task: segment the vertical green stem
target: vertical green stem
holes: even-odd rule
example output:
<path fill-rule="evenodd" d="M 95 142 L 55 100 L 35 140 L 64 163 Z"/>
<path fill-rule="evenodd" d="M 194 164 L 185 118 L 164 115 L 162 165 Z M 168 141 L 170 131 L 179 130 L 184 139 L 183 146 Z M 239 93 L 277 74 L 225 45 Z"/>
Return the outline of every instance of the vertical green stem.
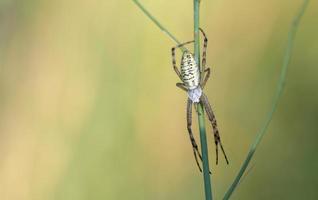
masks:
<path fill-rule="evenodd" d="M 212 200 L 213 198 L 212 193 L 210 176 L 209 171 L 209 165 L 208 152 L 206 135 L 205 120 L 203 107 L 201 103 L 199 103 L 198 106 L 198 116 L 199 126 L 200 136 L 201 148 L 203 164 L 203 175 L 204 181 L 205 195 L 205 199 L 208 200 Z M 200 69 L 200 53 L 199 22 L 199 13 L 200 0 L 194 0 L 194 53 L 196 62 Z"/>
<path fill-rule="evenodd" d="M 207 143 L 206 134 L 205 123 L 205 119 L 203 107 L 201 103 L 199 104 L 198 105 L 198 119 L 199 123 L 200 139 L 202 156 L 203 164 L 203 175 L 204 181 L 205 195 L 205 199 L 208 200 L 212 200 L 213 198 L 212 194 L 210 177 L 209 170 L 209 165 L 208 154 Z"/>

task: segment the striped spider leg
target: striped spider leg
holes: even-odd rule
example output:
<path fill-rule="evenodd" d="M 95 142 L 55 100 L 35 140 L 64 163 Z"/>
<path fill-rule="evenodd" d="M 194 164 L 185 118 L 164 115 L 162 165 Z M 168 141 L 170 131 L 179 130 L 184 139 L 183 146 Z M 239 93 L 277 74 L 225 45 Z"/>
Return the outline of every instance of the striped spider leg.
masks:
<path fill-rule="evenodd" d="M 187 128 L 192 146 L 194 155 L 198 168 L 202 172 L 198 159 L 198 156 L 202 162 L 202 157 L 198 149 L 198 146 L 194 138 L 191 127 L 192 125 L 192 104 L 194 104 L 196 111 L 198 103 L 202 103 L 203 106 L 207 113 L 208 117 L 213 129 L 214 137 L 216 148 L 216 162 L 218 165 L 218 146 L 220 145 L 221 149 L 228 164 L 228 160 L 222 145 L 221 142 L 214 113 L 208 100 L 207 96 L 202 91 L 206 84 L 210 76 L 210 68 L 206 68 L 206 56 L 207 44 L 208 40 L 203 30 L 200 27 L 200 30 L 204 38 L 204 42 L 202 52 L 202 66 L 201 71 L 196 62 L 192 53 L 188 51 L 184 51 L 182 56 L 180 70 L 181 68 L 181 74 L 176 64 L 175 49 L 194 42 L 195 41 L 189 41 L 172 48 L 172 62 L 174 70 L 182 82 L 175 85 L 188 93 L 187 110 Z"/>
<path fill-rule="evenodd" d="M 212 126 L 213 130 L 214 138 L 216 149 L 216 164 L 218 164 L 218 148 L 219 144 L 221 149 L 227 164 L 229 164 L 229 162 L 227 156 L 225 152 L 222 144 L 221 141 L 217 125 L 216 118 L 214 114 L 211 106 L 206 95 L 203 93 L 200 99 L 205 109 L 208 116 L 208 118 Z"/>

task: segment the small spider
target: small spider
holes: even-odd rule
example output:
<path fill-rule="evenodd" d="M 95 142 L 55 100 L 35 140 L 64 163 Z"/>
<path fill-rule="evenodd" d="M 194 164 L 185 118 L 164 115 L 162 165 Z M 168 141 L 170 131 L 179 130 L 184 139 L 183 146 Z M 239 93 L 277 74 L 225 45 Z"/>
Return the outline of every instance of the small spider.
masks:
<path fill-rule="evenodd" d="M 210 104 L 207 97 L 202 90 L 205 87 L 206 83 L 210 76 L 210 68 L 205 69 L 206 61 L 206 54 L 207 44 L 208 40 L 203 30 L 200 27 L 200 30 L 203 35 L 204 39 L 204 43 L 202 52 L 202 71 L 200 72 L 199 68 L 194 58 L 194 54 L 187 50 L 183 51 L 180 68 L 181 74 L 176 65 L 175 49 L 194 42 L 195 41 L 189 41 L 172 48 L 172 59 L 173 67 L 176 73 L 179 77 L 183 83 L 177 83 L 176 86 L 187 92 L 188 96 L 187 105 L 187 127 L 193 149 L 194 156 L 199 169 L 202 173 L 202 170 L 197 157 L 198 155 L 202 162 L 202 157 L 198 149 L 198 147 L 193 135 L 191 127 L 192 123 L 192 104 L 194 104 L 196 110 L 198 104 L 201 102 L 206 111 L 208 118 L 211 123 L 213 129 L 214 137 L 216 148 L 216 164 L 218 164 L 218 146 L 220 146 L 224 156 L 227 163 L 229 163 L 225 152 L 222 145 L 217 125 L 216 119 Z"/>

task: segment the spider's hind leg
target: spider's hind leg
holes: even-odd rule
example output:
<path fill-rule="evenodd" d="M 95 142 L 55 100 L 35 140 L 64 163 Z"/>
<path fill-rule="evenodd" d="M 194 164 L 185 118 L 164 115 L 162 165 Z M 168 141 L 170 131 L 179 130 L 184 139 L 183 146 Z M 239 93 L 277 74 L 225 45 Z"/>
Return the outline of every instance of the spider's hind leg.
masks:
<path fill-rule="evenodd" d="M 198 160 L 198 155 L 200 159 L 202 162 L 202 157 L 198 149 L 198 146 L 194 138 L 191 127 L 192 125 L 192 102 L 188 97 L 187 106 L 187 127 L 188 131 L 192 146 L 194 155 L 196 162 L 197 165 L 201 173 L 202 171 L 202 170 Z"/>
<path fill-rule="evenodd" d="M 194 103 L 194 107 L 197 114 L 200 115 L 199 111 L 198 110 L 198 103 Z"/>
<path fill-rule="evenodd" d="M 218 164 L 218 145 L 220 145 L 222 151 L 224 156 L 227 163 L 228 165 L 229 163 L 227 156 L 225 152 L 222 144 L 221 141 L 217 125 L 216 119 L 210 104 L 206 95 L 203 93 L 201 97 L 201 101 L 203 104 L 205 108 L 206 112 L 208 116 L 209 122 L 210 120 L 213 129 L 214 137 L 216 148 L 216 164 Z"/>

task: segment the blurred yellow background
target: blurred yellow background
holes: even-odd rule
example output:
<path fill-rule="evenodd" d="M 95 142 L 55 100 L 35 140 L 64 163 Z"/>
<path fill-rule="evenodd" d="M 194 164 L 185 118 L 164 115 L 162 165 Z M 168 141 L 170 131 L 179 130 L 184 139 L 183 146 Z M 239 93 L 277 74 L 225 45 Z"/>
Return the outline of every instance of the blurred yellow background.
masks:
<path fill-rule="evenodd" d="M 131 1 L 19 0 L 0 0 L 0 199 L 5 200 L 142 199 L 160 200 L 165 199 L 203 199 L 203 186 L 202 177 L 195 164 L 185 122 L 186 94 L 174 86 L 178 78 L 172 69 L 170 48 L 175 44 L 152 23 Z M 209 39 L 207 64 L 212 67 L 212 77 L 207 85 L 206 90 L 217 117 L 222 139 L 230 161 L 228 167 L 222 157 L 219 165 L 215 166 L 214 144 L 212 134 L 208 136 L 214 196 L 220 199 L 235 176 L 269 108 L 278 79 L 290 23 L 302 0 L 264 1 L 245 0 L 241 1 L 201 0 L 201 25 Z M 234 193 L 233 199 L 318 199 L 318 161 L 317 157 L 318 81 L 317 77 L 318 51 L 318 1 L 311 1 L 297 33 L 291 62 L 289 68 L 285 90 L 268 131 L 251 164 L 252 169 Z M 181 41 L 191 40 L 193 27 L 192 1 L 158 1 L 142 0 L 143 4 Z M 197 120 L 194 116 L 195 135 L 198 141 Z M 211 133 L 210 125 L 207 133 Z"/>

